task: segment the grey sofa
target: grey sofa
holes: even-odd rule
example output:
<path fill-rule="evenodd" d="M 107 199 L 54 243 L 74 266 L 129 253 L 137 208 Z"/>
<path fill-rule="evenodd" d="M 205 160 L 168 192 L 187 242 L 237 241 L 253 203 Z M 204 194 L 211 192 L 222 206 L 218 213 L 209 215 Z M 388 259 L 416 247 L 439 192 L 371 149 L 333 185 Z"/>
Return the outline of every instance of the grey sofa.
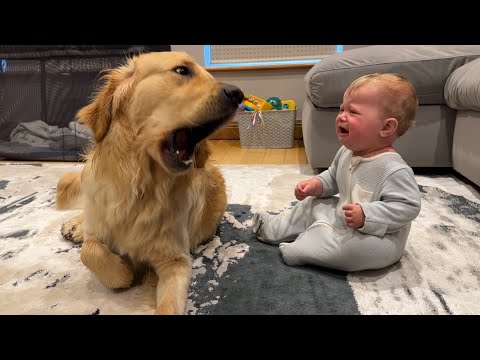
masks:
<path fill-rule="evenodd" d="M 313 169 L 328 167 L 340 145 L 335 134 L 335 118 L 343 98 L 344 91 L 353 80 L 363 75 L 376 72 L 394 72 L 406 76 L 415 85 L 419 102 L 415 127 L 397 140 L 395 147 L 411 167 L 451 167 L 480 187 L 480 45 L 380 45 L 349 50 L 328 57 L 319 62 L 304 77 L 306 95 L 302 116 L 303 137 L 308 160 Z"/>

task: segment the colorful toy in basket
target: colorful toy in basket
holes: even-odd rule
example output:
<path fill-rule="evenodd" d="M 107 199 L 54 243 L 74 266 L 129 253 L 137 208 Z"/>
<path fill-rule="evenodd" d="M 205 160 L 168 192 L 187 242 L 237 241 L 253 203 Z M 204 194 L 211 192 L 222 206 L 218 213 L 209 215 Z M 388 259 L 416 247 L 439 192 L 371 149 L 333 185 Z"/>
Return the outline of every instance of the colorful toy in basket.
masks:
<path fill-rule="evenodd" d="M 273 109 L 278 110 L 282 110 L 282 100 L 277 97 L 271 97 L 267 99 L 267 102 L 272 105 Z"/>
<path fill-rule="evenodd" d="M 281 101 L 282 105 L 282 109 L 287 110 L 292 110 L 296 109 L 296 104 L 294 100 L 283 100 L 285 101 Z"/>
<path fill-rule="evenodd" d="M 265 100 L 253 95 L 249 95 L 246 100 L 244 100 L 245 105 L 247 110 L 254 111 L 268 110 L 272 110 L 273 108 L 271 104 L 270 104 Z"/>
<path fill-rule="evenodd" d="M 296 109 L 296 105 L 295 101 L 291 100 L 282 100 L 277 97 L 271 97 L 266 100 L 254 95 L 250 94 L 244 98 L 245 110 L 250 111 L 276 110 L 291 110 Z"/>

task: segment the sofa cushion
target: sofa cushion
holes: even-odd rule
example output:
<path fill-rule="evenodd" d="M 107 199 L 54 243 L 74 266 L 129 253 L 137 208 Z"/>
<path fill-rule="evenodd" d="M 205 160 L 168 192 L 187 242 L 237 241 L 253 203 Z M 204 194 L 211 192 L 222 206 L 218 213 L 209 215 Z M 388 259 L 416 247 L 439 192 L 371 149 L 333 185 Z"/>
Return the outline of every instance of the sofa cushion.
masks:
<path fill-rule="evenodd" d="M 444 92 L 446 103 L 451 107 L 458 110 L 473 110 L 480 111 L 480 59 L 477 59 L 455 70 L 446 81 Z"/>
<path fill-rule="evenodd" d="M 306 91 L 313 104 L 317 107 L 338 107 L 342 102 L 344 92 L 351 82 L 361 76 L 376 72 L 380 73 L 393 72 L 401 74 L 409 79 L 416 87 L 419 104 L 445 104 L 444 89 L 446 81 L 453 71 L 465 64 L 470 62 L 480 57 L 480 45 L 377 45 L 343 51 L 345 52 L 333 55 L 322 60 L 314 66 L 310 70 L 305 76 L 304 81 Z"/>

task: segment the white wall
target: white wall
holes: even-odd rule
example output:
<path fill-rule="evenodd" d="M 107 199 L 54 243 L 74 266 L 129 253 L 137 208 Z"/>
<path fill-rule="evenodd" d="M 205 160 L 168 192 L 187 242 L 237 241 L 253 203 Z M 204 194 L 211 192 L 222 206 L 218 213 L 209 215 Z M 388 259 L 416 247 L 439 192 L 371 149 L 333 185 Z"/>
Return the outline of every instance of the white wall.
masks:
<path fill-rule="evenodd" d="M 294 100 L 297 105 L 297 119 L 301 119 L 301 112 L 306 94 L 304 88 L 304 77 L 310 68 L 303 68 L 301 69 L 246 70 L 218 71 L 212 71 L 211 73 L 217 80 L 235 85 L 242 89 L 247 94 L 252 94 L 265 99 L 272 96 L 276 96 L 283 100 Z M 200 64 L 204 66 L 204 52 L 203 45 L 171 45 L 171 51 L 184 51 L 188 53 Z M 345 50 L 367 46 L 365 45 L 343 45 Z"/>

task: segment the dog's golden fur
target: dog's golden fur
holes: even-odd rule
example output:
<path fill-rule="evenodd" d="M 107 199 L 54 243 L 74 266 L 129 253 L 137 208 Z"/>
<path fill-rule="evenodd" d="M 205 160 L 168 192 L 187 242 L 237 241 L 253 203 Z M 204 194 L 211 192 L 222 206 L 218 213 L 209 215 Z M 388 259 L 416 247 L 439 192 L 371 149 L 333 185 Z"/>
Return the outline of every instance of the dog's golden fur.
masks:
<path fill-rule="evenodd" d="M 108 288 L 126 288 L 132 285 L 138 269 L 145 264 L 151 267 L 158 277 L 156 314 L 181 314 L 185 312 L 188 290 L 191 278 L 191 251 L 214 235 L 226 208 L 227 200 L 224 179 L 220 171 L 208 162 L 210 152 L 206 138 L 233 117 L 239 104 L 243 99 L 243 94 L 238 88 L 218 82 L 189 56 L 182 52 L 146 53 L 132 58 L 123 66 L 107 71 L 104 83 L 90 104 L 81 109 L 77 115 L 78 121 L 92 129 L 96 145 L 88 152 L 82 173 L 66 173 L 57 184 L 57 209 L 66 209 L 81 205 L 83 213 L 65 222 L 61 230 L 64 238 L 77 242 L 83 241 L 81 260 L 97 277 Z"/>

